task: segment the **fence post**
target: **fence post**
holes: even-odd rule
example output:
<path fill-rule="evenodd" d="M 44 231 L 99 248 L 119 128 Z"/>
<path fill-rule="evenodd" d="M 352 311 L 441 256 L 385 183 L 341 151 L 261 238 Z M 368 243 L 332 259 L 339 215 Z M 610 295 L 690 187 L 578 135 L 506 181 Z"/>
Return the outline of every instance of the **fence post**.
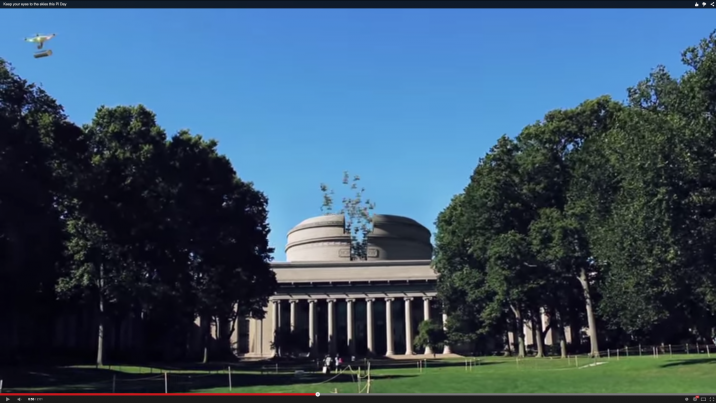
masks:
<path fill-rule="evenodd" d="M 696 353 L 698 354 L 700 353 L 698 341 L 696 344 Z"/>
<path fill-rule="evenodd" d="M 168 393 L 168 373 L 166 372 L 164 372 L 165 389 L 165 393 Z"/>
<path fill-rule="evenodd" d="M 275 373 L 278 373 L 278 363 L 276 363 L 275 366 Z"/>
<path fill-rule="evenodd" d="M 642 354 L 642 347 L 640 343 L 638 346 L 639 352 L 639 356 L 643 355 Z"/>
<path fill-rule="evenodd" d="M 620 358 L 620 351 L 617 347 L 616 351 L 617 355 L 617 359 L 619 362 Z"/>
<path fill-rule="evenodd" d="M 228 366 L 228 370 L 229 384 L 229 390 L 232 391 L 232 381 L 231 366 Z"/>
<path fill-rule="evenodd" d="M 673 345 L 669 344 L 669 355 L 672 356 L 672 346 Z"/>
<path fill-rule="evenodd" d="M 626 358 L 627 357 L 629 357 L 629 349 L 626 345 L 624 349 L 625 349 Z"/>
<path fill-rule="evenodd" d="M 710 349 L 708 344 L 706 344 L 707 357 L 710 357 Z"/>
<path fill-rule="evenodd" d="M 608 362 L 610 359 L 610 349 L 608 349 Z"/>
<path fill-rule="evenodd" d="M 116 393 L 116 374 L 113 375 L 112 386 L 112 392 L 113 394 Z"/>
<path fill-rule="evenodd" d="M 2 393 L 3 381 L 4 380 L 0 379 L 0 393 Z"/>
<path fill-rule="evenodd" d="M 689 344 L 687 343 L 685 344 L 686 354 L 689 355 Z"/>
<path fill-rule="evenodd" d="M 361 385 L 361 368 L 359 365 L 358 370 L 358 374 L 357 378 L 358 386 L 358 393 L 361 393 L 362 390 Z"/>
<path fill-rule="evenodd" d="M 575 355 L 575 367 L 578 367 L 579 366 L 578 361 L 578 355 Z"/>

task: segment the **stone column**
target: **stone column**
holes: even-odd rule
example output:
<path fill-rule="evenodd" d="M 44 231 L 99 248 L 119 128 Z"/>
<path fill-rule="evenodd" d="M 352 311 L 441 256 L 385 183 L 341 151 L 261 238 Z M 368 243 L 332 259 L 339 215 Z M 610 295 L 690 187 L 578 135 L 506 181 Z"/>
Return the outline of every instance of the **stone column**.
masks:
<path fill-rule="evenodd" d="M 271 337 L 272 343 L 276 343 L 276 335 L 279 329 L 280 324 L 279 320 L 280 300 L 273 300 L 271 306 L 272 311 L 271 312 L 272 328 L 272 333 Z M 274 348 L 274 354 L 278 356 L 278 350 L 274 344 L 273 350 Z"/>
<path fill-rule="evenodd" d="M 355 356 L 355 347 L 354 324 L 354 305 L 355 299 L 346 299 L 347 307 L 347 341 L 349 352 L 351 356 Z"/>
<path fill-rule="evenodd" d="M 430 306 L 432 298 L 433 297 L 425 297 L 424 296 L 423 301 L 424 321 L 428 321 L 431 320 L 430 313 Z M 426 346 L 424 353 L 424 354 L 428 355 L 432 355 L 433 353 L 432 349 L 430 346 Z"/>
<path fill-rule="evenodd" d="M 337 343 L 335 331 L 335 299 L 327 299 L 328 309 L 328 330 L 329 350 L 329 354 L 334 355 L 337 350 Z"/>
<path fill-rule="evenodd" d="M 405 355 L 413 355 L 413 335 L 412 316 L 411 301 L 414 299 L 411 297 L 404 298 L 405 304 L 405 332 L 406 350 Z"/>
<path fill-rule="evenodd" d="M 373 315 L 373 302 L 376 300 L 372 298 L 368 298 L 366 301 L 366 325 L 367 347 L 367 351 L 369 355 L 375 354 L 374 345 L 374 341 L 373 326 L 374 322 Z"/>
<path fill-rule="evenodd" d="M 309 343 L 310 351 L 312 356 L 317 356 L 318 351 L 317 339 L 315 329 L 316 331 L 316 300 L 309 300 L 309 322 L 308 326 L 309 330 Z"/>
<path fill-rule="evenodd" d="M 444 312 L 442 316 L 443 322 L 443 330 L 446 331 L 447 331 L 447 329 L 446 324 L 448 319 L 448 315 L 445 313 Z M 450 346 L 446 342 L 444 345 L 443 354 L 452 354 Z"/>
<path fill-rule="evenodd" d="M 387 347 L 386 356 L 394 356 L 394 349 L 392 315 L 392 302 L 395 298 L 385 298 L 386 322 L 386 343 Z"/>
<path fill-rule="evenodd" d="M 297 320 L 297 309 L 296 311 L 298 300 L 290 300 L 290 329 L 292 333 L 296 330 Z"/>

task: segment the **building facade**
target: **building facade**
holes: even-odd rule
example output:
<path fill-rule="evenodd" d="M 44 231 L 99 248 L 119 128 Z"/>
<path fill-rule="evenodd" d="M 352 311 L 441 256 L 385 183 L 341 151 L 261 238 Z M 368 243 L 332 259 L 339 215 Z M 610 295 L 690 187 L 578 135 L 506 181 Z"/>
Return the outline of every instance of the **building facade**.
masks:
<path fill-rule="evenodd" d="M 413 342 L 420 321 L 432 318 L 446 320 L 435 299 L 437 276 L 431 266 L 432 250 L 430 230 L 413 220 L 402 216 L 378 215 L 373 216 L 373 229 L 368 236 L 367 261 L 350 260 L 351 237 L 345 232 L 345 219 L 343 215 L 325 215 L 304 220 L 289 232 L 286 250 L 287 262 L 272 264 L 279 286 L 277 293 L 271 297 L 264 319 L 245 319 L 237 322 L 232 339 L 238 353 L 246 357 L 266 358 L 276 355 L 274 344 L 275 335 L 289 330 L 307 343 L 305 350 L 313 356 L 326 354 L 394 356 L 433 353 L 432 351 L 416 351 Z M 450 347 L 446 346 L 444 350 L 436 353 L 451 354 Z"/>

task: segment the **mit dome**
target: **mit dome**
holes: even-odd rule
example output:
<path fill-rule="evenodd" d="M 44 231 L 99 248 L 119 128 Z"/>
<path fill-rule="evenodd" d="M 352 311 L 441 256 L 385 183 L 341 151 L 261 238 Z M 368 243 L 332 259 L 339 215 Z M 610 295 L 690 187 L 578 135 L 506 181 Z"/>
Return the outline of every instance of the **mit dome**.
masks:
<path fill-rule="evenodd" d="M 345 216 L 337 215 L 326 215 L 307 219 L 295 226 L 288 234 L 288 242 L 285 250 L 288 262 L 331 262 L 350 261 L 350 252 L 351 236 L 345 232 Z M 429 230 L 415 220 L 405 217 L 393 215 L 373 215 L 373 230 L 368 235 L 368 248 L 367 255 L 368 261 L 419 260 L 430 260 L 432 256 L 432 246 L 430 242 L 431 235 Z"/>

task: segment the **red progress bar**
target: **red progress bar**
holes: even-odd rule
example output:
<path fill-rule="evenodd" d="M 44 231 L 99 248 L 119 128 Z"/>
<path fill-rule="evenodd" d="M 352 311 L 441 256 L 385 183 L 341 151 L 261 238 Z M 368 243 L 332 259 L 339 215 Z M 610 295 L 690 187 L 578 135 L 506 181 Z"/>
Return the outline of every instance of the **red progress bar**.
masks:
<path fill-rule="evenodd" d="M 167 395 L 176 396 L 252 396 L 316 396 L 312 393 L 2 393 L 1 396 L 169 396 Z"/>

